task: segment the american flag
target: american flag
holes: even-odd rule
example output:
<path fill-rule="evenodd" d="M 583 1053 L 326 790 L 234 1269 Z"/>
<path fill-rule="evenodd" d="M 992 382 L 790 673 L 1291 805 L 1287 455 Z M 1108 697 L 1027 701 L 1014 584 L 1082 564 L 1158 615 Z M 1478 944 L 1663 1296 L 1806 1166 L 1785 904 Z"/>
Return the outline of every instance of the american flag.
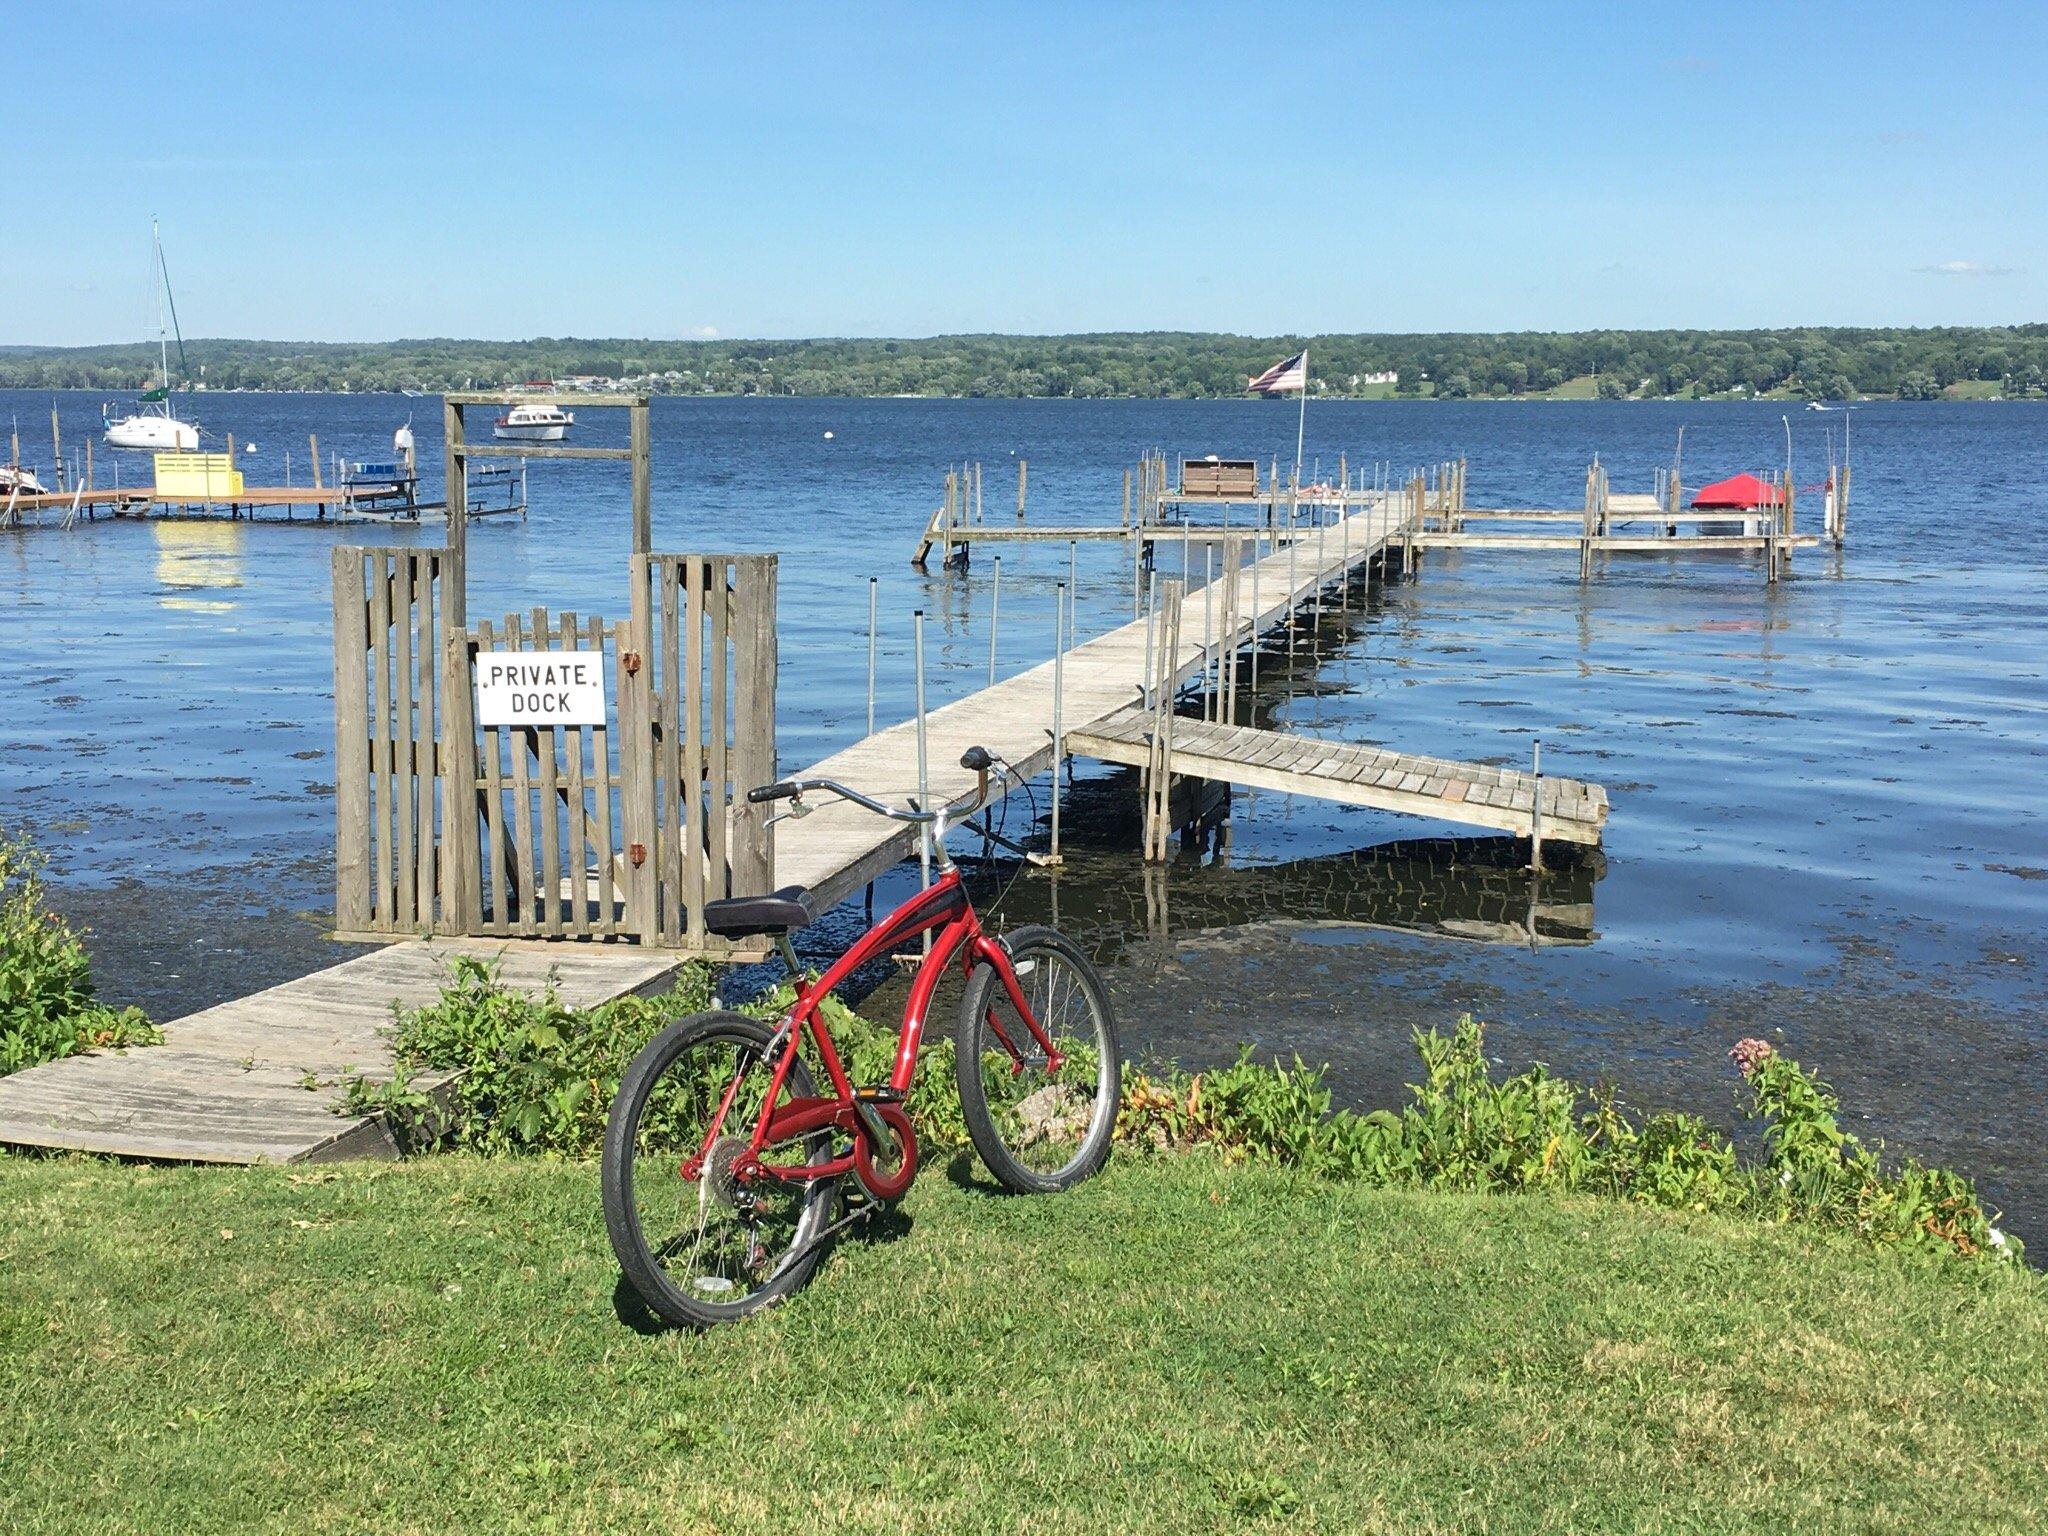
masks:
<path fill-rule="evenodd" d="M 1247 389 L 1271 395 L 1292 391 L 1305 391 L 1307 350 L 1303 351 L 1273 366 L 1257 377 L 1248 381 Z"/>

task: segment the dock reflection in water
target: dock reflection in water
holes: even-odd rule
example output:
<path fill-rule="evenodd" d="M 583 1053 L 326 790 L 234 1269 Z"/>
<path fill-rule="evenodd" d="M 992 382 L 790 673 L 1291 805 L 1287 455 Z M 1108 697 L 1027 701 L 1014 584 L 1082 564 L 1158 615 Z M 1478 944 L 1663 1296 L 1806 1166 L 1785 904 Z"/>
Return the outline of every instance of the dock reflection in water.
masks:
<path fill-rule="evenodd" d="M 1100 961 L 1114 961 L 1133 948 L 1207 931 L 1277 922 L 1332 925 L 1519 947 L 1586 946 L 1598 939 L 1594 915 L 1595 888 L 1606 872 L 1606 857 L 1599 849 L 1546 849 L 1547 870 L 1539 876 L 1529 871 L 1527 844 L 1510 836 L 1404 837 L 1343 852 L 1274 863 L 1240 864 L 1188 854 L 1165 865 L 1140 865 L 1124 849 L 1070 848 L 1065 867 L 1053 876 L 1031 871 L 1011 883 L 1002 898 L 1001 925 L 1048 921 L 1084 939 Z M 977 889 L 992 895 L 997 870 L 984 863 L 975 877 Z M 1013 869 L 1006 858 L 1000 871 L 1006 879 Z"/>
<path fill-rule="evenodd" d="M 160 589 L 158 603 L 167 610 L 203 613 L 229 613 L 236 605 L 228 599 L 196 597 L 186 594 L 237 589 L 243 587 L 247 529 L 243 523 L 160 520 L 148 524 L 155 547 L 154 577 Z"/>

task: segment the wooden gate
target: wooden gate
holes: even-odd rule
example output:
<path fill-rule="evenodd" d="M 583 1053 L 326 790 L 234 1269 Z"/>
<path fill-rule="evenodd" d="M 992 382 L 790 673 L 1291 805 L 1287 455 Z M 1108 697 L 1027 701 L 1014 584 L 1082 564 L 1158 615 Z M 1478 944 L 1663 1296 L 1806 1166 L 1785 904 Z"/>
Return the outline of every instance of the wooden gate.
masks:
<path fill-rule="evenodd" d="M 336 688 L 337 930 L 344 934 L 376 936 L 463 930 L 447 921 L 461 906 L 456 866 L 441 847 L 449 807 L 462 803 L 452 760 L 441 749 L 452 721 L 460 731 L 469 719 L 466 669 L 453 689 L 444 641 L 450 597 L 461 586 L 461 557 L 446 548 L 339 547 L 332 554 Z"/>
<path fill-rule="evenodd" d="M 776 557 L 655 554 L 633 556 L 635 590 L 645 595 L 645 630 L 652 643 L 620 666 L 621 737 L 631 745 L 624 767 L 632 905 L 643 941 L 700 951 L 723 948 L 703 930 L 702 907 L 706 901 L 773 890 L 773 852 L 767 807 L 748 804 L 746 791 L 775 779 Z"/>
<path fill-rule="evenodd" d="M 642 554 L 632 557 L 636 618 L 616 624 L 540 608 L 469 626 L 460 622 L 461 553 L 446 549 L 340 547 L 333 555 L 337 753 L 337 934 L 364 937 L 440 934 L 629 941 L 711 955 L 730 948 L 704 930 L 704 902 L 773 889 L 773 850 L 767 808 L 748 804 L 745 790 L 775 779 L 776 557 Z M 478 651 L 597 650 L 612 688 L 612 710 L 601 725 L 475 725 L 475 670 Z"/>
<path fill-rule="evenodd" d="M 481 862 L 476 930 L 502 936 L 612 939 L 636 936 L 631 914 L 624 910 L 621 859 L 614 831 L 621 819 L 609 721 L 599 724 L 538 726 L 480 725 L 477 756 L 478 844 Z M 627 625 L 609 631 L 602 620 L 535 609 L 528 615 L 508 614 L 500 624 L 482 620 L 471 629 L 466 648 L 472 673 L 478 651 L 587 650 L 604 655 L 606 676 L 616 678 L 618 652 L 629 647 Z"/>

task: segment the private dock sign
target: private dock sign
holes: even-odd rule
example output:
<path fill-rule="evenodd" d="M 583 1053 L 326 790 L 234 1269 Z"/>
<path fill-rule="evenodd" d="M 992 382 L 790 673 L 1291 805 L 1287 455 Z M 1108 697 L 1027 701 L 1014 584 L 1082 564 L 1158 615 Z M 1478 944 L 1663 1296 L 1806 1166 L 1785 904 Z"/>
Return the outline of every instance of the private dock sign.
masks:
<path fill-rule="evenodd" d="M 603 726 L 606 722 L 606 699 L 602 650 L 479 651 L 476 656 L 477 722 L 484 726 Z"/>

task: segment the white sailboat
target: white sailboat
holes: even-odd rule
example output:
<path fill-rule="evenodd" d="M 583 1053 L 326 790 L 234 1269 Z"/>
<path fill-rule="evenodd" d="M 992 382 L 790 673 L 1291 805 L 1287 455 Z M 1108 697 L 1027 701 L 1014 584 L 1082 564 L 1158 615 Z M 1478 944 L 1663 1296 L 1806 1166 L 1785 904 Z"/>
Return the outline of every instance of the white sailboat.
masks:
<path fill-rule="evenodd" d="M 133 412 L 116 417 L 114 403 L 103 406 L 106 442 L 112 447 L 162 451 L 197 451 L 201 440 L 198 425 L 175 418 L 169 398 L 168 354 L 165 324 L 165 306 L 169 288 L 157 222 L 152 218 L 152 286 L 156 303 L 160 361 L 160 378 L 158 387 L 143 394 Z M 171 300 L 171 318 L 175 325 L 175 300 Z"/>

